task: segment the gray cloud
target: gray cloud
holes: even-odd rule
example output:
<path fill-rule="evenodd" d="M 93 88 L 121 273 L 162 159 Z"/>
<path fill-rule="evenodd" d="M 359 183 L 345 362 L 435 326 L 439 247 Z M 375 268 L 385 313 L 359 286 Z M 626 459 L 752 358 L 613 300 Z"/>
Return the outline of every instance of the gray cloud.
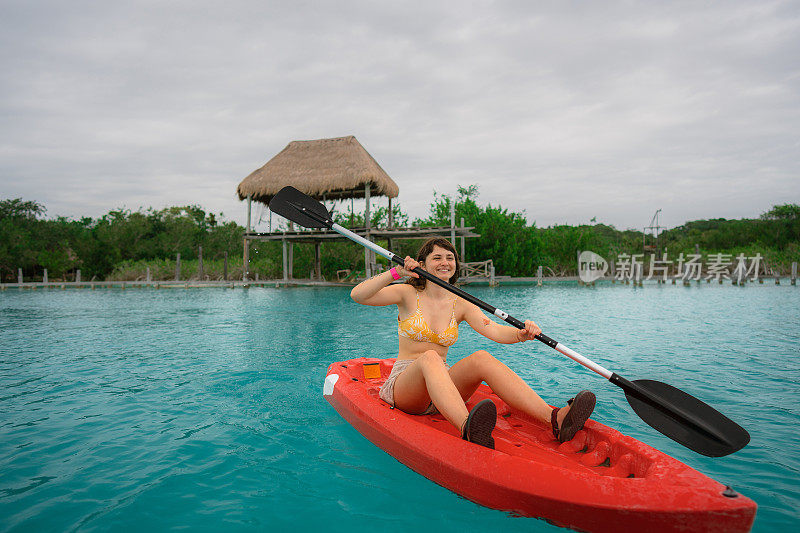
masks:
<path fill-rule="evenodd" d="M 400 202 L 414 217 L 425 214 L 433 190 L 452 194 L 458 185 L 479 184 L 482 201 L 522 211 L 539 224 L 587 222 L 591 217 L 622 227 L 641 227 L 659 207 L 670 226 L 695 218 L 756 216 L 776 203 L 800 201 L 797 154 L 800 142 L 800 8 L 793 2 L 730 2 L 699 6 L 695 3 L 487 2 L 384 5 L 367 2 L 216 3 L 195 1 L 112 4 L 45 2 L 5 2 L 0 9 L 0 117 L 0 196 L 32 198 L 47 204 L 50 214 L 97 216 L 112 208 L 196 203 L 243 223 L 245 207 L 233 195 L 238 182 L 293 140 L 354 134 L 401 186 Z"/>

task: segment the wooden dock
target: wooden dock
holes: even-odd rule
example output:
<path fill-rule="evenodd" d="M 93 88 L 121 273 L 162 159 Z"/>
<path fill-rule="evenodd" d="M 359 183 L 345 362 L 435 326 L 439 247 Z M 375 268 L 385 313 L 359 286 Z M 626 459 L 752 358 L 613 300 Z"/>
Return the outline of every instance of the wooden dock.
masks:
<path fill-rule="evenodd" d="M 155 280 L 149 279 L 130 281 L 81 281 L 79 270 L 75 281 L 49 281 L 46 270 L 41 281 L 22 281 L 21 268 L 17 283 L 0 283 L 0 291 L 11 289 L 29 290 L 104 289 L 118 288 L 123 290 L 148 288 L 152 289 L 227 288 L 231 289 L 257 287 L 353 287 L 365 278 L 353 279 L 349 277 L 341 281 L 329 281 L 317 279 L 307 279 L 227 280 L 202 280 L 198 279 L 180 280 Z M 496 276 L 492 260 L 473 263 L 463 263 L 458 285 L 531 285 L 542 286 L 546 283 L 574 282 L 583 285 L 578 276 L 543 276 L 541 266 L 537 270 L 537 276 L 531 277 Z M 790 276 L 773 275 L 768 278 L 760 277 L 756 280 L 751 279 L 733 278 L 727 281 L 733 285 L 744 286 L 751 284 L 763 285 L 766 280 L 774 280 L 774 285 L 780 285 L 782 280 L 788 280 L 791 286 L 796 286 L 797 263 L 793 263 Z M 597 280 L 598 283 L 603 283 L 640 286 L 665 284 L 667 280 L 657 279 L 643 279 L 638 275 L 632 280 L 618 280 L 609 275 Z M 711 283 L 711 279 L 688 280 L 676 277 L 670 277 L 672 284 L 677 285 L 677 280 L 683 280 L 679 285 L 688 286 L 695 284 Z M 724 279 L 720 278 L 718 282 L 722 284 Z"/>
<path fill-rule="evenodd" d="M 255 287 L 279 287 L 302 286 L 339 287 L 353 287 L 356 283 L 343 283 L 313 280 L 309 279 L 294 279 L 287 281 L 280 279 L 274 280 L 238 281 L 214 281 L 206 280 L 170 281 L 118 281 L 44 282 L 5 283 L 0 285 L 0 290 L 12 289 L 29 290 L 51 290 L 84 289 L 92 290 L 103 289 L 179 289 L 202 288 L 220 288 L 237 289 Z"/>

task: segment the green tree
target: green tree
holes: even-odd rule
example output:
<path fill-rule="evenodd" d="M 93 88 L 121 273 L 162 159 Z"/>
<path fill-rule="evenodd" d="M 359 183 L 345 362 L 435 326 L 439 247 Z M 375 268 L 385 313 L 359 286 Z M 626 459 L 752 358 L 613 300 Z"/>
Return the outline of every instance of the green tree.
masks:
<path fill-rule="evenodd" d="M 17 268 L 23 268 L 24 275 L 32 276 L 38 266 L 37 255 L 37 234 L 38 217 L 43 216 L 47 209 L 41 204 L 34 201 L 26 201 L 19 198 L 13 199 L 0 200 L 0 254 L 0 279 L 15 280 Z"/>
<path fill-rule="evenodd" d="M 476 201 L 479 193 L 477 184 L 468 187 L 458 186 L 456 197 L 435 192 L 433 201 L 430 206 L 430 215 L 425 219 L 415 219 L 415 224 L 426 226 L 450 226 L 450 213 L 452 204 L 458 224 L 463 216 L 466 226 L 475 228 L 475 232 L 481 234 L 479 238 L 466 239 L 465 254 L 468 259 L 473 261 L 492 260 L 498 274 L 517 276 L 530 276 L 541 260 L 541 241 L 534 225 L 528 225 L 524 215 L 508 211 L 500 206 L 494 207 L 490 205 L 483 207 L 479 206 Z"/>
<path fill-rule="evenodd" d="M 771 210 L 761 215 L 761 220 L 795 220 L 800 219 L 800 205 L 796 204 L 775 205 Z"/>

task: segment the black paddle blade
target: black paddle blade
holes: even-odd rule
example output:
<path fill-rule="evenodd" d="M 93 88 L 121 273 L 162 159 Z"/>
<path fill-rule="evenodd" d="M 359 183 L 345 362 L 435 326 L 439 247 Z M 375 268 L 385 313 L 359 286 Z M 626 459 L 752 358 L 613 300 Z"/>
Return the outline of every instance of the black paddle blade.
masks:
<path fill-rule="evenodd" d="M 637 415 L 649 425 L 666 436 L 696 452 L 709 457 L 721 457 L 737 451 L 749 443 L 750 434 L 740 426 L 704 402 L 668 384 L 651 380 L 637 380 L 627 383 L 633 386 L 620 385 L 625 391 L 627 400 Z"/>
<path fill-rule="evenodd" d="M 270 201 L 269 206 L 270 210 L 278 214 L 291 221 L 308 228 L 331 228 L 333 221 L 327 209 L 319 202 L 308 196 L 291 186 L 286 186 L 277 193 Z"/>

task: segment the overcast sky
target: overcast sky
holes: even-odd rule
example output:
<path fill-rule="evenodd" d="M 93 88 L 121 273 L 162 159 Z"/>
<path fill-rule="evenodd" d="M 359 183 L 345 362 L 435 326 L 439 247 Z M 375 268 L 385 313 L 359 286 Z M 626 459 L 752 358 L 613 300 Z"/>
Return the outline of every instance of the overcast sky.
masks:
<path fill-rule="evenodd" d="M 777 203 L 800 203 L 800 1 L 629 2 L 394 2 L 146 1 L 112 2 L 0 0 L 0 198 L 21 198 L 43 202 L 50 216 L 99 216 L 113 209 L 196 204 L 244 224 L 246 208 L 234 195 L 237 184 L 292 141 L 354 135 L 400 186 L 399 204 L 413 217 L 426 215 L 433 191 L 452 195 L 458 185 L 479 185 L 479 201 L 522 212 L 539 226 L 596 220 L 622 228 L 646 226 L 657 208 L 662 208 L 662 223 L 672 227 L 692 219 L 756 217 Z"/>

